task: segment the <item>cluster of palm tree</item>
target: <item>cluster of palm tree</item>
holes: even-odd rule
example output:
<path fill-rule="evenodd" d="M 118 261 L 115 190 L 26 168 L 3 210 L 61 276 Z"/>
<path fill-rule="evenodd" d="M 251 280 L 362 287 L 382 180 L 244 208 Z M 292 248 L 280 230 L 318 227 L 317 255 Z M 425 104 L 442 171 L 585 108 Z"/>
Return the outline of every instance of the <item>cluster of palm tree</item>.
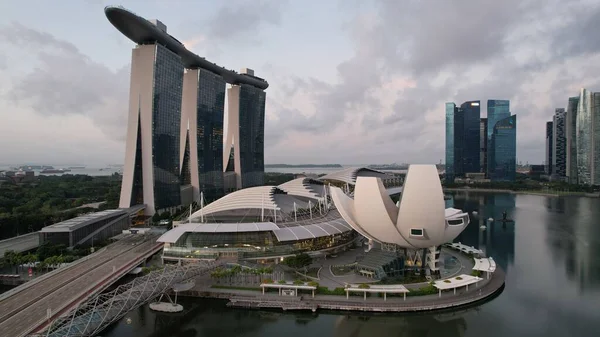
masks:
<path fill-rule="evenodd" d="M 219 268 L 215 270 L 211 273 L 211 277 L 217 280 L 219 284 L 222 280 L 229 284 L 236 283 L 241 283 L 245 284 L 254 283 L 260 283 L 260 282 L 264 275 L 271 275 L 273 273 L 273 269 L 269 267 L 259 268 L 255 268 L 243 267 L 239 265 L 235 265 L 229 268 Z"/>
<path fill-rule="evenodd" d="M 41 261 L 39 261 L 38 255 L 30 253 L 24 254 L 17 253 L 13 251 L 6 251 L 4 255 L 4 263 L 10 266 L 15 268 L 17 274 L 21 272 L 21 267 L 24 265 L 29 265 L 34 267 L 38 270 L 45 270 L 47 271 L 52 268 L 58 268 L 62 264 L 71 262 L 75 259 L 73 256 L 67 255 L 51 256 Z"/>

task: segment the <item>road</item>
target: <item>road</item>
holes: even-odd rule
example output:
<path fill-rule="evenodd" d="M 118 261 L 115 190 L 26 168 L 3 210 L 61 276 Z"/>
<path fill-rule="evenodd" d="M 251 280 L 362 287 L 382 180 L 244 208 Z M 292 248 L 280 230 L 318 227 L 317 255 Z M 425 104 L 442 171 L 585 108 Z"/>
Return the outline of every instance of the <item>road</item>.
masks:
<path fill-rule="evenodd" d="M 39 232 L 30 233 L 22 235 L 0 241 L 0 257 L 3 257 L 5 252 L 11 250 L 17 252 L 22 252 L 36 248 L 39 246 Z"/>
<path fill-rule="evenodd" d="M 0 302 L 0 336 L 12 336 L 16 337 L 25 335 L 42 323 L 47 316 L 47 310 L 51 309 L 52 315 L 69 305 L 74 305 L 78 298 L 86 292 L 93 289 L 112 276 L 113 272 L 125 266 L 157 245 L 156 240 L 149 240 L 143 236 L 131 235 L 94 254 L 91 258 L 81 263 L 66 268 L 62 271 L 9 297 Z"/>

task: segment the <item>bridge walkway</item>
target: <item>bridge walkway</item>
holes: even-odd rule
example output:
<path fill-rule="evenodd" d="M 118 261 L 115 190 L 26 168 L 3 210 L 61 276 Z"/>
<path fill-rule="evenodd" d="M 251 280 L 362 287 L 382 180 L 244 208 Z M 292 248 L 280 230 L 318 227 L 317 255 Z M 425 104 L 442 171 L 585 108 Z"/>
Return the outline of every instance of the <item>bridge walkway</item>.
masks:
<path fill-rule="evenodd" d="M 68 266 L 44 279 L 29 285 L 26 283 L 12 291 L 11 295 L 0 300 L 0 336 L 7 336 L 16 337 L 23 336 L 46 323 L 48 312 L 56 313 L 75 305 L 79 302 L 108 286 L 110 281 L 114 281 L 142 262 L 144 258 L 162 249 L 162 244 L 157 244 L 154 237 L 150 237 L 131 235 L 93 254 L 81 263 Z"/>

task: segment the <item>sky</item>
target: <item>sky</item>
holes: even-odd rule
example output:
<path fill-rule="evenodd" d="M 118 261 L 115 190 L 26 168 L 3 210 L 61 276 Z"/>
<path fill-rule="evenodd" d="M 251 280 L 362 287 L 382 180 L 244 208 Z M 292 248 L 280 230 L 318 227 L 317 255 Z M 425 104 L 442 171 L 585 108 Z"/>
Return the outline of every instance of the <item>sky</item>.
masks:
<path fill-rule="evenodd" d="M 134 43 L 117 31 L 107 20 L 102 9 L 108 5 L 121 5 L 143 17 L 162 20 L 171 34 L 195 53 L 229 69 L 253 68 L 256 75 L 268 80 L 265 132 L 265 163 L 437 163 L 444 158 L 445 130 L 445 102 L 482 101 L 482 117 L 486 116 L 487 99 L 510 99 L 512 113 L 517 115 L 517 159 L 522 162 L 540 163 L 544 160 L 545 122 L 551 119 L 555 108 L 565 108 L 569 97 L 578 95 L 581 87 L 600 92 L 600 3 L 596 0 L 446 0 L 315 0 L 291 1 L 234 0 L 224 1 L 200 0 L 134 0 L 117 3 L 98 0 L 22 1 L 0 1 L 0 164 L 79 164 L 92 165 L 122 164 L 124 159 L 131 53 Z"/>

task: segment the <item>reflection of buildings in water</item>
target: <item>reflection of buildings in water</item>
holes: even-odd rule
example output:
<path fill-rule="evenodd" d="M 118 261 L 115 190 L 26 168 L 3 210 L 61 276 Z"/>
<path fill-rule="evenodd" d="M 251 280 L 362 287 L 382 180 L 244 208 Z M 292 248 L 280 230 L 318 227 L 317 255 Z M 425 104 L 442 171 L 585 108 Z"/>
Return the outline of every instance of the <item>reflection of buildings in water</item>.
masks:
<path fill-rule="evenodd" d="M 506 270 L 508 264 L 514 263 L 515 239 L 515 231 L 516 219 L 514 219 L 516 202 L 515 195 L 506 193 L 497 193 L 499 194 L 468 192 L 461 191 L 452 193 L 452 206 L 467 211 L 472 214 L 472 211 L 477 211 L 478 215 L 472 215 L 472 221 L 467 227 L 454 241 L 463 243 L 474 246 L 485 251 L 487 256 L 492 256 L 498 263 L 502 267 Z M 511 222 L 493 221 L 491 224 L 487 219 L 491 218 L 495 219 L 502 219 L 502 213 L 507 210 L 508 218 L 515 220 L 515 222 Z M 483 232 L 480 228 L 483 225 L 487 226 Z"/>
<path fill-rule="evenodd" d="M 600 226 L 595 222 L 600 216 L 600 204 L 597 199 L 591 198 L 570 197 L 568 198 L 546 198 L 545 203 L 546 208 L 551 212 L 546 219 L 547 239 L 553 259 L 559 264 L 560 260 L 564 261 L 567 277 L 578 285 L 580 292 L 600 288 Z"/>
<path fill-rule="evenodd" d="M 408 315 L 404 316 L 390 315 L 377 316 L 373 315 L 354 315 L 340 316 L 336 321 L 334 336 L 344 337 L 348 336 L 357 337 L 387 336 L 394 337 L 425 337 L 430 336 L 463 337 L 468 326 L 461 313 L 456 315 Z"/>

